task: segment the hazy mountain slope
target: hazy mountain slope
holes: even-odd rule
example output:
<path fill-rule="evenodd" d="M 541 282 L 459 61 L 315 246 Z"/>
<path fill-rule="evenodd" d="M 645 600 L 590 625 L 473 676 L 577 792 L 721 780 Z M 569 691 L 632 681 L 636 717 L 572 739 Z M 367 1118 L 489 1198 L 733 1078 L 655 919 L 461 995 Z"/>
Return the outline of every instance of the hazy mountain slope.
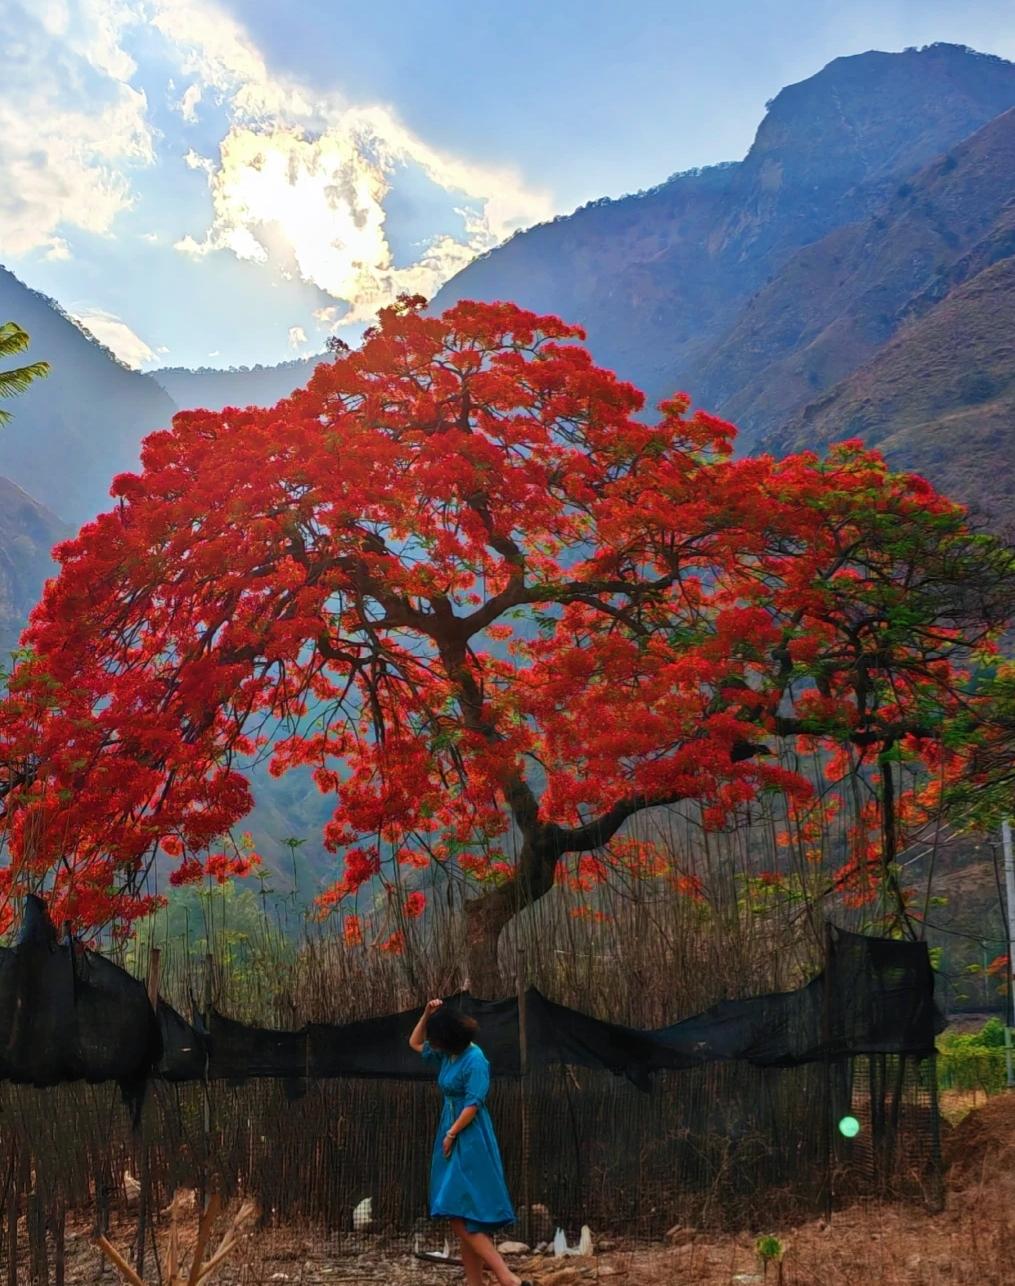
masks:
<path fill-rule="evenodd" d="M 39 598 L 45 580 L 56 571 L 50 555 L 52 546 L 72 533 L 62 522 L 8 479 L 0 478 L 0 661 L 6 662 L 6 654 L 14 647 L 31 609 Z M 20 423 L 16 419 L 3 433 L 16 433 Z"/>
<path fill-rule="evenodd" d="M 988 245 L 996 249 L 1007 243 L 1010 253 L 973 275 L 925 312 L 904 325 L 889 343 L 821 400 L 812 404 L 785 427 L 763 439 L 763 445 L 780 453 L 806 447 L 820 450 L 833 441 L 856 435 L 881 448 L 892 462 L 918 471 L 957 498 L 985 507 L 993 517 L 1015 518 L 1015 336 L 1015 211 L 1013 207 Z"/>
<path fill-rule="evenodd" d="M 0 319 L 17 321 L 31 335 L 30 359 L 50 362 L 50 377 L 37 382 L 16 402 L 14 425 L 0 436 L 0 471 L 69 523 L 77 525 L 108 506 L 108 485 L 115 473 L 137 466 L 139 441 L 150 431 L 168 425 L 176 408 L 171 399 L 152 378 L 121 366 L 109 351 L 85 334 L 51 301 L 24 285 L 13 274 L 0 267 Z"/>
<path fill-rule="evenodd" d="M 955 46 L 939 45 L 898 54 L 870 53 L 836 60 L 816 75 L 784 90 L 774 99 L 743 162 L 676 176 L 650 193 L 597 203 L 521 234 L 457 274 L 434 299 L 435 311 L 460 298 L 511 299 L 536 309 L 556 312 L 586 326 L 595 357 L 641 384 L 653 398 L 689 383 L 688 374 L 705 366 L 711 346 L 731 327 L 741 306 L 802 247 L 875 213 L 903 176 L 925 164 L 1015 104 L 1015 65 Z"/>
<path fill-rule="evenodd" d="M 319 363 L 330 359 L 328 354 L 318 354 L 273 366 L 259 366 L 223 370 L 208 368 L 193 370 L 182 368 L 164 368 L 152 372 L 152 376 L 181 409 L 200 407 L 211 410 L 220 410 L 227 406 L 271 406 L 289 395 L 294 389 L 304 386 Z"/>
<path fill-rule="evenodd" d="M 687 379 L 696 399 L 738 424 L 746 446 L 775 431 L 806 404 L 870 359 L 918 305 L 922 308 L 965 276 L 959 264 L 991 231 L 1015 195 L 1015 109 L 996 118 L 944 156 L 899 184 L 875 217 L 839 229 L 795 254 L 774 278 L 746 304 L 732 328 Z"/>

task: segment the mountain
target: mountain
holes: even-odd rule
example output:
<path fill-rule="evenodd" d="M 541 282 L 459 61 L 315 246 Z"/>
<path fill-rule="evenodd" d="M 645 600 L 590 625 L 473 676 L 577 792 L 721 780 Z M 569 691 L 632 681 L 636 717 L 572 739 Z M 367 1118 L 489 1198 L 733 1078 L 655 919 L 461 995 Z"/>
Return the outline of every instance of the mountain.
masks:
<path fill-rule="evenodd" d="M 1005 252 L 1015 190 L 1015 110 L 1006 111 L 934 162 L 899 183 L 872 217 L 845 226 L 799 251 L 741 310 L 736 321 L 688 378 L 697 399 L 741 425 L 749 443 L 768 438 L 789 441 L 779 428 L 820 395 L 868 361 L 911 319 L 926 313 L 972 273 Z M 963 362 L 976 360 L 973 352 L 955 347 Z M 803 446 L 807 434 L 795 434 L 795 442 Z"/>
<path fill-rule="evenodd" d="M 56 572 L 50 549 L 108 504 L 108 489 L 115 472 L 136 467 L 142 437 L 169 424 L 178 406 L 272 404 L 308 380 L 320 357 L 240 371 L 159 371 L 158 379 L 126 369 L 109 350 L 75 324 L 55 302 L 27 287 L 12 274 L 0 268 L 0 319 L 15 319 L 31 334 L 30 358 L 48 360 L 52 373 L 13 403 L 14 420 L 0 434 L 0 484 L 0 661 L 13 649 L 47 578 Z M 321 848 L 319 833 L 331 809 L 306 773 L 277 782 L 262 769 L 255 772 L 258 805 L 249 820 L 268 866 L 288 884 L 293 861 L 285 839 L 306 836 L 309 847 L 300 854 L 308 898 L 333 861 Z M 41 505 L 28 491 L 47 501 Z"/>
<path fill-rule="evenodd" d="M 640 384 L 653 400 L 679 387 L 742 426 L 744 444 L 807 439 L 799 416 L 893 340 L 918 293 L 945 289 L 963 254 L 974 254 L 1011 189 L 1010 126 L 995 121 L 1015 105 L 1015 65 L 956 46 L 938 45 L 899 54 L 871 53 L 841 59 L 775 96 L 744 160 L 675 176 L 647 193 L 593 204 L 523 233 L 471 264 L 444 287 L 432 305 L 438 310 L 461 298 L 506 298 L 583 323 L 597 359 Z M 234 371 L 165 369 L 148 376 L 127 369 L 48 300 L 0 268 L 0 316 L 16 319 L 33 335 L 32 356 L 49 359 L 54 373 L 20 399 L 15 430 L 0 436 L 0 472 L 75 526 L 105 506 L 111 476 L 135 464 L 142 436 L 169 423 L 177 407 L 271 404 L 305 382 L 320 357 Z"/>
<path fill-rule="evenodd" d="M 845 437 L 861 437 L 884 452 L 890 462 L 925 475 L 953 497 L 974 504 L 988 516 L 1011 524 L 1015 514 L 1015 355 L 1015 210 L 1009 212 L 1006 243 L 1010 253 L 971 276 L 927 312 L 904 324 L 892 340 L 821 399 L 808 405 L 784 427 L 761 439 L 761 445 L 780 453 L 803 448 L 821 449 Z"/>
<path fill-rule="evenodd" d="M 1015 65 L 956 46 L 940 45 L 898 54 L 874 52 L 836 60 L 808 80 L 782 90 L 772 102 L 744 161 L 677 175 L 648 193 L 593 203 L 568 216 L 523 232 L 462 270 L 436 295 L 435 312 L 462 298 L 509 299 L 540 311 L 553 311 L 586 327 L 594 355 L 657 397 L 684 385 L 744 304 L 796 251 L 842 226 L 873 214 L 899 179 L 957 143 L 1015 104 Z"/>
<path fill-rule="evenodd" d="M 114 474 L 137 466 L 139 443 L 145 434 L 169 424 L 176 407 L 164 390 L 150 377 L 122 366 L 110 351 L 76 325 L 55 302 L 27 287 L 10 272 L 0 267 L 0 318 L 15 320 L 31 335 L 30 359 L 49 361 L 52 372 L 17 399 L 14 422 L 0 436 L 0 474 L 10 479 L 67 522 L 78 525 L 108 506 L 108 488 Z"/>
<path fill-rule="evenodd" d="M 56 569 L 49 552 L 55 544 L 71 535 L 70 530 L 57 518 L 8 479 L 0 478 L 0 657 L 5 657 L 14 647 L 31 609 L 39 598 L 45 581 Z M 17 418 L 4 432 L 17 432 Z"/>
<path fill-rule="evenodd" d="M 201 368 L 196 370 L 181 368 L 164 368 L 152 372 L 152 376 L 181 409 L 200 407 L 211 410 L 220 410 L 227 406 L 271 406 L 306 384 L 317 365 L 331 357 L 325 353 L 270 366 L 261 365 L 228 369 Z"/>
<path fill-rule="evenodd" d="M 953 44 L 897 54 L 871 53 L 841 59 L 775 97 L 744 161 L 679 175 L 647 193 L 598 203 L 524 233 L 464 269 L 436 296 L 435 310 L 463 297 L 507 298 L 585 325 L 594 356 L 643 387 L 652 401 L 679 387 L 739 427 L 741 450 L 801 451 L 855 435 L 883 448 L 897 466 L 919 469 L 950 493 L 1006 521 L 1015 520 L 1015 486 L 999 463 L 1015 462 L 1015 354 L 1012 342 L 1012 254 L 1015 248 L 1015 65 Z"/>

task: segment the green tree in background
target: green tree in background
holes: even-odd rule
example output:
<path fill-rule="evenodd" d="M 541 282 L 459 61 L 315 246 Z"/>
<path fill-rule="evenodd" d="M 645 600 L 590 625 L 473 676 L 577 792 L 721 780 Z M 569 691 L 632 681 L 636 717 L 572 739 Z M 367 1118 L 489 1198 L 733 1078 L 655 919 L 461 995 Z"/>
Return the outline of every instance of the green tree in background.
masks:
<path fill-rule="evenodd" d="M 34 380 L 48 375 L 50 368 L 47 362 L 39 361 L 24 366 L 7 369 L 0 369 L 0 397 L 12 397 L 24 392 Z M 8 359 L 26 350 L 30 342 L 29 334 L 14 322 L 0 323 L 0 362 Z M 12 417 L 10 412 L 0 408 L 0 426 L 7 424 Z"/>

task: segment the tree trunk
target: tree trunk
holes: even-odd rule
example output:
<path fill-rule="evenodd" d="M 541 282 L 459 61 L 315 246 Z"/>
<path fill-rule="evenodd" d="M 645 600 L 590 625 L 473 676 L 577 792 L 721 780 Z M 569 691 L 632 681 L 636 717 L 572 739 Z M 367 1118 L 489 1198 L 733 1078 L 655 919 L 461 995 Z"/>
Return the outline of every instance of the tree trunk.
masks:
<path fill-rule="evenodd" d="M 511 886 L 501 886 L 465 903 L 466 923 L 466 953 L 469 991 L 474 996 L 485 999 L 498 999 L 507 994 L 507 989 L 501 977 L 498 962 L 498 946 L 501 933 L 515 914 L 514 899 L 510 896 Z"/>
<path fill-rule="evenodd" d="M 465 902 L 468 988 L 472 995 L 484 999 L 498 999 L 515 992 L 513 973 L 502 976 L 498 963 L 498 945 L 503 930 L 520 911 L 542 898 L 553 886 L 558 853 L 559 828 L 543 824 L 535 828 L 524 844 L 519 858 L 518 873 L 513 879 Z"/>

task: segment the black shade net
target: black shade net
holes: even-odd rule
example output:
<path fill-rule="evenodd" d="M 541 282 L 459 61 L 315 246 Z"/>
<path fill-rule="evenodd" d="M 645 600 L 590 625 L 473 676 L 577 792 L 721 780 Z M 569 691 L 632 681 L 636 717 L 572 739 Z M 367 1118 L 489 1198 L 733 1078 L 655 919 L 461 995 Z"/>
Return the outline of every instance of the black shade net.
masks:
<path fill-rule="evenodd" d="M 220 1080 L 235 1084 L 257 1077 L 283 1080 L 293 1095 L 311 1081 L 338 1077 L 428 1081 L 433 1075 L 406 1043 L 419 1015 L 419 1009 L 339 1025 L 311 1024 L 295 1032 L 244 1025 L 214 1011 L 191 1024 L 160 998 L 156 1018 L 143 984 L 111 962 L 69 940 L 59 944 L 42 902 L 30 898 L 21 935 L 14 948 L 0 948 L 0 1080 L 46 1087 L 64 1082 L 118 1080 L 127 1090 L 155 1077 L 169 1081 Z M 759 1067 L 789 1067 L 865 1054 L 930 1055 L 943 1022 L 933 998 L 933 974 L 925 943 L 868 938 L 832 928 L 826 969 L 807 985 L 794 991 L 721 1002 L 703 1013 L 658 1030 L 639 1030 L 604 1021 L 552 1002 L 532 987 L 524 995 L 524 1019 L 528 1068 L 533 1071 L 559 1064 L 611 1071 L 648 1090 L 654 1072 L 692 1068 L 715 1062 L 741 1061 Z M 481 1044 L 497 1077 L 516 1077 L 521 1072 L 519 999 L 486 1002 L 461 992 L 447 1000 L 479 1020 Z"/>

